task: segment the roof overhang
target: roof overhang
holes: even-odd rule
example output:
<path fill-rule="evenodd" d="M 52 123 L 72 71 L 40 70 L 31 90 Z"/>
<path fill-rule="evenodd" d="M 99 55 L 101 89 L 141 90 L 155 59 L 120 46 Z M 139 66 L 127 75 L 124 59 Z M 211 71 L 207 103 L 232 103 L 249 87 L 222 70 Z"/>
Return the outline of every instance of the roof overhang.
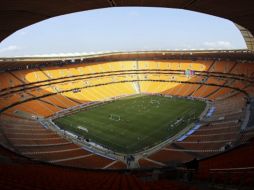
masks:
<path fill-rule="evenodd" d="M 53 65 L 74 64 L 84 63 L 82 64 L 91 63 L 96 63 L 110 61 L 140 60 L 188 60 L 192 61 L 201 60 L 226 60 L 235 61 L 254 62 L 254 52 L 247 50 L 199 50 L 177 51 L 171 51 L 161 50 L 159 51 L 143 51 L 121 52 L 106 52 L 87 54 L 82 55 L 64 56 L 60 56 L 51 57 L 53 56 L 45 57 L 27 57 L 5 58 L 0 58 L 0 71 L 3 71 L 17 69 L 23 69 L 37 67 L 41 67 Z"/>

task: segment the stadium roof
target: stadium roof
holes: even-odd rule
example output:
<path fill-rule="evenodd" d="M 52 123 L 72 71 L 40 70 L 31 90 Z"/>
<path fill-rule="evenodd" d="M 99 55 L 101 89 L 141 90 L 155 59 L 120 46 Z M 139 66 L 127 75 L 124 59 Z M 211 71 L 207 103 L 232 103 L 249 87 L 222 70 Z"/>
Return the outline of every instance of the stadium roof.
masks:
<path fill-rule="evenodd" d="M 0 41 L 1 41 L 11 34 L 20 29 L 35 23 L 52 17 L 75 12 L 100 8 L 124 6 L 165 7 L 172 8 L 177 8 L 195 11 L 204 13 L 229 19 L 230 20 L 237 24 L 244 37 L 247 46 L 250 50 L 254 50 L 254 42 L 253 38 L 254 30 L 254 1 L 248 0 L 201 0 L 155 0 L 157 1 L 149 0 L 87 0 L 83 1 L 79 0 L 53 0 L 55 1 L 47 0 L 40 1 L 28 0 L 2 0 L 0 3 Z"/>
<path fill-rule="evenodd" d="M 144 51 L 122 52 L 105 52 L 89 54 L 84 54 L 76 55 L 76 54 L 65 56 L 60 55 L 56 56 L 40 57 L 24 57 L 4 58 L 0 58 L 0 72 L 8 70 L 29 68 L 41 66 L 58 65 L 66 64 L 87 63 L 100 62 L 111 61 L 134 60 L 188 60 L 194 60 L 192 61 L 201 60 L 206 60 L 210 59 L 215 60 L 231 60 L 247 62 L 253 62 L 254 60 L 253 52 L 246 50 L 198 50 L 176 51 L 168 51 L 164 50 L 162 51 Z"/>

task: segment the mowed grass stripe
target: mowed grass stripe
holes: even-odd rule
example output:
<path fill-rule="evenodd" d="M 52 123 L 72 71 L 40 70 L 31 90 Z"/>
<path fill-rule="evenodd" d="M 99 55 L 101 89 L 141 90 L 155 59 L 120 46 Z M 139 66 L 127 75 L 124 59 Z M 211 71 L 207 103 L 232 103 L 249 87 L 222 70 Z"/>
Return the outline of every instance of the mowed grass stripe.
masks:
<path fill-rule="evenodd" d="M 172 98 L 160 96 L 139 95 L 139 96 L 124 98 L 95 107 L 93 107 L 88 110 L 84 110 L 69 116 L 57 119 L 54 121 L 59 127 L 90 139 L 95 142 L 111 149 L 115 151 L 128 154 L 140 151 L 146 147 L 151 147 L 174 135 L 188 125 L 187 121 L 174 129 L 170 129 L 170 123 L 176 122 L 178 118 L 184 117 L 186 118 L 193 117 L 194 111 L 197 118 L 205 108 L 205 103 L 197 100 L 190 100 L 179 98 Z M 110 114 L 114 114 L 120 116 L 120 121 L 114 121 L 108 118 Z M 87 128 L 89 132 L 87 133 L 78 129 L 78 125 Z M 157 103 L 152 103 L 152 101 Z"/>

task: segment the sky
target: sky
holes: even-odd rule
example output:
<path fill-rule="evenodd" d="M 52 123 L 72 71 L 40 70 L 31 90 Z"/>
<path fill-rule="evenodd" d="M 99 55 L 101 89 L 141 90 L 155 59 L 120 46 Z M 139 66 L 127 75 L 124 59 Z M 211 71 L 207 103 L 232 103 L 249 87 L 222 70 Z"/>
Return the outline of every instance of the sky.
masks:
<path fill-rule="evenodd" d="M 245 49 L 246 45 L 239 31 L 231 21 L 221 18 L 205 14 L 189 11 L 177 9 L 159 8 L 124 7 L 120 8 L 110 8 L 93 10 L 75 13 L 52 18 L 35 24 L 22 29 L 16 32 L 4 40 L 0 44 L 0 57 L 45 55 L 54 54 L 83 53 L 114 51 L 129 51 L 152 50 L 170 50 L 213 49 Z"/>

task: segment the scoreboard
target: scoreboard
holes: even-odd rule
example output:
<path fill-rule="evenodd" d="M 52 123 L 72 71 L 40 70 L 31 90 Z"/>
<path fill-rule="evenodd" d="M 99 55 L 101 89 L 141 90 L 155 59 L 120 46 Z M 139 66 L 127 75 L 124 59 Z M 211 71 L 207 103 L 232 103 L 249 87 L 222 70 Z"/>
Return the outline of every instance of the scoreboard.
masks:
<path fill-rule="evenodd" d="M 195 71 L 194 70 L 186 69 L 185 71 L 185 75 L 188 77 L 195 75 Z"/>

